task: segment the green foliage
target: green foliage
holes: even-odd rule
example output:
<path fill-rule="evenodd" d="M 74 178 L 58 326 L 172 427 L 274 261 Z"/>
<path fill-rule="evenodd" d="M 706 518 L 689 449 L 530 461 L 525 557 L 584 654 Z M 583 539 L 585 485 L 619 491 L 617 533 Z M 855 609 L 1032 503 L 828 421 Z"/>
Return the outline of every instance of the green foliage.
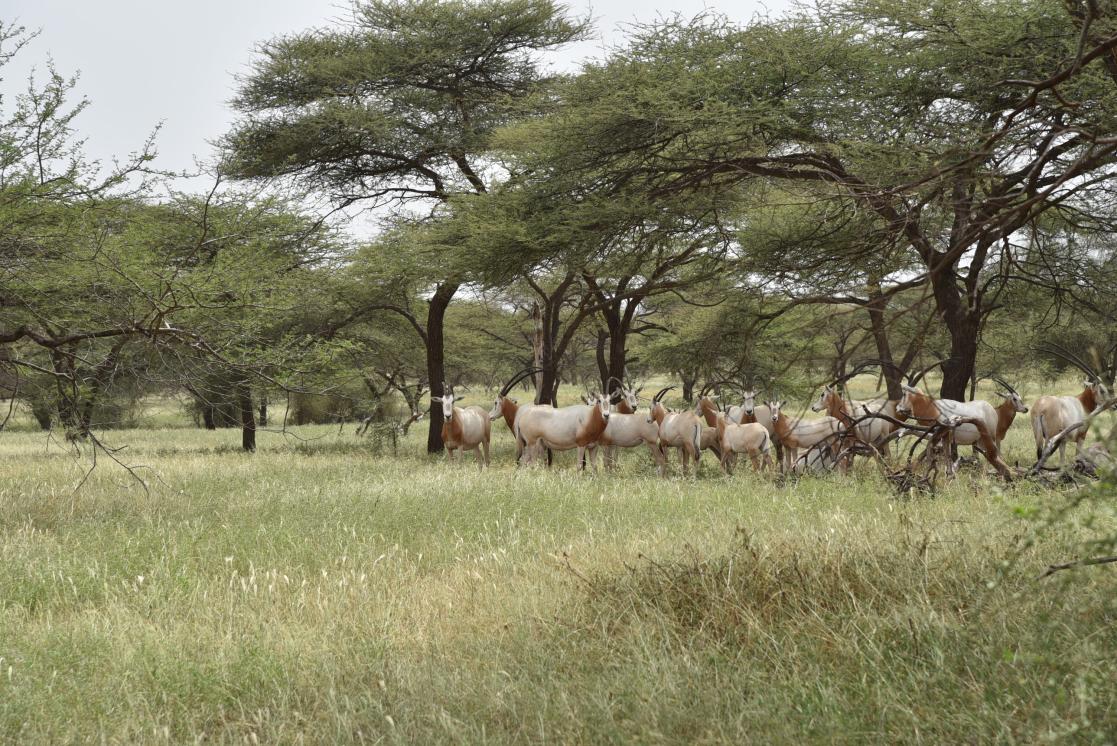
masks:
<path fill-rule="evenodd" d="M 227 138 L 231 171 L 241 177 L 296 176 L 305 184 L 347 201 L 364 199 L 430 197 L 442 199 L 456 191 L 484 191 L 483 173 L 473 159 L 486 150 L 491 131 L 521 115 L 548 82 L 538 69 L 536 55 L 582 37 L 587 27 L 566 17 L 565 9 L 547 0 L 486 0 L 477 4 L 460 0 L 371 0 L 356 4 L 348 28 L 310 31 L 262 44 L 254 71 L 244 82 L 234 104 L 247 117 Z"/>

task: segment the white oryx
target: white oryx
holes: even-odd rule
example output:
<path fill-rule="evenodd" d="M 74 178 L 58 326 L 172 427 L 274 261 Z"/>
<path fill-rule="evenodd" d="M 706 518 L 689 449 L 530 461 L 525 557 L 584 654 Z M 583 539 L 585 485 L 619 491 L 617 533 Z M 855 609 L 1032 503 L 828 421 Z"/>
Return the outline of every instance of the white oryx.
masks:
<path fill-rule="evenodd" d="M 748 454 L 754 469 L 758 471 L 771 466 L 770 452 L 771 448 L 771 438 L 766 428 L 757 422 L 741 424 L 727 422 L 727 413 L 719 412 L 716 419 L 716 428 L 721 454 L 720 460 L 722 469 L 725 473 L 730 473 L 738 455 L 742 453 Z"/>
<path fill-rule="evenodd" d="M 593 405 L 583 404 L 559 408 L 554 408 L 547 405 L 536 405 L 521 407 L 517 413 L 514 422 L 514 432 L 520 449 L 525 455 L 525 464 L 533 461 L 538 449 L 546 448 L 559 451 L 577 449 L 579 469 L 584 470 L 588 449 L 594 471 L 597 470 L 596 447 L 608 424 L 611 414 L 611 405 L 608 398 L 600 394 L 593 394 Z"/>
<path fill-rule="evenodd" d="M 541 370 L 537 368 L 526 368 L 515 375 L 502 387 L 494 401 L 494 405 L 488 414 L 491 422 L 503 417 L 510 432 L 515 432 L 514 427 L 515 419 L 521 407 L 516 399 L 509 396 L 510 391 L 519 381 Z M 516 459 L 518 463 L 522 456 L 522 450 L 517 439 L 516 448 Z"/>
<path fill-rule="evenodd" d="M 768 431 L 770 436 L 775 436 L 776 432 L 771 419 L 771 410 L 765 403 L 757 406 L 755 402 L 758 393 L 752 389 L 741 392 L 742 404 L 729 407 L 727 415 L 730 422 L 741 424 L 756 422 L 764 426 Z"/>
<path fill-rule="evenodd" d="M 455 401 L 461 401 L 463 397 L 455 397 L 452 387 L 443 382 L 444 395 L 440 397 L 432 397 L 431 401 L 442 405 L 444 418 L 441 434 L 446 450 L 448 460 L 453 461 L 454 451 L 459 451 L 458 461 L 462 460 L 465 451 L 470 450 L 474 452 L 479 468 L 482 469 L 489 464 L 490 432 L 491 422 L 489 414 L 484 408 L 476 405 L 465 408 L 455 406 Z"/>
<path fill-rule="evenodd" d="M 1000 384 L 1006 390 L 993 392 L 1004 401 L 994 407 L 998 420 L 994 436 L 999 451 L 1003 441 L 1017 414 L 1029 413 L 1029 409 L 1018 392 L 1010 385 L 998 376 L 988 375 L 986 377 Z"/>
<path fill-rule="evenodd" d="M 868 414 L 881 414 L 895 419 L 897 401 L 881 398 L 869 400 L 845 400 L 836 386 L 826 385 L 820 395 L 810 409 L 815 412 L 826 412 L 828 416 L 833 417 L 847 424 L 858 420 Z M 887 442 L 888 436 L 896 429 L 896 425 L 884 419 L 876 418 L 867 418 L 857 422 L 854 428 L 856 439 L 879 448 L 885 457 L 890 456 L 890 448 Z"/>
<path fill-rule="evenodd" d="M 912 417 L 921 425 L 944 423 L 955 417 L 980 420 L 994 448 L 998 421 L 997 412 L 989 402 L 982 400 L 963 402 L 947 399 L 937 399 L 906 383 L 902 388 L 905 394 L 896 407 L 897 413 L 906 417 Z M 956 445 L 983 445 L 983 435 L 975 424 L 962 424 L 954 428 L 953 440 Z"/>
<path fill-rule="evenodd" d="M 799 448 L 812 449 L 826 449 L 833 453 L 839 446 L 840 433 L 843 429 L 842 423 L 836 418 L 827 416 L 816 420 L 797 419 L 793 421 L 787 416 L 780 412 L 786 401 L 770 401 L 767 406 L 770 412 L 770 418 L 783 449 L 783 459 L 782 468 L 788 472 L 795 470 Z M 808 465 L 811 460 L 806 453 Z"/>
<path fill-rule="evenodd" d="M 996 437 L 998 422 L 998 413 L 989 402 L 982 400 L 963 402 L 947 399 L 936 399 L 909 385 L 903 385 L 904 396 L 896 407 L 897 413 L 906 417 L 912 417 L 921 425 L 954 423 L 960 420 L 972 420 L 963 424 L 952 424 L 950 437 L 943 444 L 950 472 L 954 470 L 955 465 L 950 453 L 950 443 L 973 446 L 975 451 L 982 453 L 1004 479 L 1011 480 L 1010 472 L 1000 455 L 1000 450 Z"/>
<path fill-rule="evenodd" d="M 657 424 L 659 432 L 659 443 L 661 448 L 680 448 L 683 474 L 687 473 L 690 460 L 694 460 L 696 474 L 699 468 L 702 445 L 702 434 L 703 424 L 697 412 L 693 410 L 681 412 L 669 412 L 660 399 L 675 386 L 663 388 L 653 399 L 647 422 Z"/>
<path fill-rule="evenodd" d="M 649 422 L 646 416 L 637 413 L 639 388 L 633 389 L 630 384 L 627 388 L 623 384 L 613 396 L 616 409 L 610 416 L 605 430 L 597 443 L 604 448 L 604 459 L 606 468 L 616 467 L 618 449 L 636 447 L 645 444 L 657 467 L 657 473 L 661 476 L 665 475 L 666 462 L 664 453 L 658 442 L 659 431 L 656 422 Z"/>
<path fill-rule="evenodd" d="M 1083 392 L 1075 396 L 1063 396 L 1045 395 L 1036 400 L 1031 410 L 1031 422 L 1036 446 L 1037 458 L 1041 457 L 1050 440 L 1067 428 L 1078 423 L 1084 423 L 1087 416 L 1108 400 L 1110 395 L 1108 390 L 1099 380 L 1085 380 Z M 1081 452 L 1089 427 L 1086 425 L 1079 428 L 1061 441 L 1058 446 L 1060 467 L 1065 465 L 1065 447 L 1068 440 L 1074 440 L 1076 448 L 1076 458 Z"/>

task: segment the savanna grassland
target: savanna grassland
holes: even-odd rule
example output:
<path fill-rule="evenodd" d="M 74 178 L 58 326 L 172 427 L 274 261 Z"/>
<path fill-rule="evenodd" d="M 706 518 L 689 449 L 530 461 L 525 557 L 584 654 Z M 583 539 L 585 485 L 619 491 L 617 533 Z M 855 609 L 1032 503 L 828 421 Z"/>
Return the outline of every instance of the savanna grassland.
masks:
<path fill-rule="evenodd" d="M 617 474 L 578 475 L 566 453 L 553 471 L 514 469 L 507 429 L 497 422 L 493 468 L 483 473 L 422 456 L 422 428 L 414 428 L 395 455 L 332 425 L 260 433 L 257 454 L 241 454 L 237 430 L 205 432 L 167 418 L 159 429 L 113 431 L 105 437 L 147 482 L 147 490 L 103 455 L 82 488 L 74 490 L 91 463 L 57 440 L 29 430 L 0 433 L 0 740 L 23 743 L 98 742 L 681 743 L 756 742 L 1028 742 L 1062 740 L 1107 742 L 1116 730 L 1117 575 L 1105 566 L 1036 579 L 1047 565 L 1089 552 L 1083 542 L 1117 530 L 1110 499 L 1091 500 L 1051 526 L 1042 518 L 1069 498 L 1028 484 L 1003 486 L 970 469 L 932 498 L 895 499 L 868 463 L 853 474 L 778 482 L 743 469 L 726 479 L 707 456 L 700 478 L 655 479 L 647 453 L 627 453 Z M 1020 422 L 1011 435 L 1009 460 L 1028 460 L 1031 438 Z"/>

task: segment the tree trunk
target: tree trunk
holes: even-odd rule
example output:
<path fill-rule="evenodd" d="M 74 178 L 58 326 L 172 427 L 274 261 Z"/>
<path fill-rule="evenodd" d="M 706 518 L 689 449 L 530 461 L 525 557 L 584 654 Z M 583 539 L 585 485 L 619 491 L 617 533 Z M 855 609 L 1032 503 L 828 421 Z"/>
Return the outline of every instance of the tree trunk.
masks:
<path fill-rule="evenodd" d="M 238 406 L 240 414 L 240 422 L 242 430 L 242 449 L 247 452 L 254 452 L 256 448 L 256 424 L 250 386 L 246 383 L 238 387 Z"/>
<path fill-rule="evenodd" d="M 50 402 L 44 399 L 38 399 L 32 402 L 32 413 L 38 424 L 42 430 L 47 431 L 51 430 L 54 408 Z"/>
<path fill-rule="evenodd" d="M 609 336 L 608 332 L 604 329 L 597 330 L 596 355 L 596 359 L 602 391 L 608 391 L 609 385 L 609 366 L 606 355 L 606 349 Z"/>
<path fill-rule="evenodd" d="M 266 398 L 266 394 L 261 394 L 259 405 L 258 420 L 259 418 L 259 425 L 263 427 L 268 425 L 268 402 Z"/>
<path fill-rule="evenodd" d="M 682 397 L 687 404 L 693 403 L 694 394 L 694 390 L 697 380 L 697 373 L 680 373 L 680 378 L 682 382 Z"/>
<path fill-rule="evenodd" d="M 967 308 L 957 286 L 952 272 L 931 273 L 931 281 L 937 309 L 945 324 L 951 340 L 950 356 L 942 362 L 943 378 L 940 393 L 941 398 L 965 401 L 967 385 L 975 371 L 981 320 L 980 311 Z"/>
<path fill-rule="evenodd" d="M 444 323 L 446 310 L 458 287 L 458 283 L 439 284 L 429 302 L 426 329 L 427 372 L 431 396 L 434 397 L 443 395 L 443 383 L 445 376 Z M 444 447 L 441 434 L 443 423 L 442 407 L 430 407 L 430 420 L 428 432 L 427 450 L 429 454 L 441 453 Z"/>
<path fill-rule="evenodd" d="M 609 380 L 606 386 L 606 393 L 612 393 L 610 387 L 618 390 L 624 380 L 627 358 L 626 344 L 628 330 L 622 321 L 616 328 L 610 330 L 609 351 Z"/>
<path fill-rule="evenodd" d="M 901 372 L 895 366 L 888 337 L 886 321 L 884 313 L 887 299 L 877 294 L 870 293 L 870 303 L 866 306 L 870 319 L 871 328 L 877 351 L 877 358 L 888 365 L 882 365 L 882 374 L 887 386 L 887 397 L 892 400 L 899 400 L 903 397 Z"/>
<path fill-rule="evenodd" d="M 208 430 L 217 430 L 213 404 L 203 401 L 200 403 L 204 426 Z"/>
<path fill-rule="evenodd" d="M 942 398 L 964 401 L 968 384 L 975 374 L 975 370 L 978 347 L 979 323 L 968 313 L 959 325 L 948 325 L 951 341 L 951 355 L 942 365 L 943 379 L 940 394 Z"/>

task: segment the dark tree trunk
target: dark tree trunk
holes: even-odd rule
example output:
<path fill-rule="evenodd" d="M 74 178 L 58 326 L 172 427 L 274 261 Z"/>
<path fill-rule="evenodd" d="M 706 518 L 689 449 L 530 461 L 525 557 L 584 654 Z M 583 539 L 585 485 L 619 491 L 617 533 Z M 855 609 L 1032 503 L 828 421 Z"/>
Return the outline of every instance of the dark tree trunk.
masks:
<path fill-rule="evenodd" d="M 53 350 L 51 354 L 52 367 L 57 375 L 55 379 L 57 395 L 56 408 L 59 423 L 66 428 L 73 428 L 78 424 L 78 420 L 74 392 L 67 391 L 64 380 L 75 381 L 76 377 L 72 359 L 61 350 Z"/>
<path fill-rule="evenodd" d="M 54 407 L 46 400 L 35 400 L 32 404 L 32 413 L 38 424 L 42 430 L 47 431 L 51 430 Z"/>
<path fill-rule="evenodd" d="M 264 394 L 261 394 L 261 398 L 259 403 L 258 412 L 259 425 L 264 428 L 268 423 L 268 402 Z"/>
<path fill-rule="evenodd" d="M 627 359 L 626 343 L 628 330 L 624 322 L 626 317 L 622 317 L 621 322 L 615 330 L 611 330 L 609 344 L 609 364 L 608 381 L 606 387 L 606 393 L 613 393 L 614 389 L 619 389 L 624 378 L 626 369 Z"/>
<path fill-rule="evenodd" d="M 602 391 L 608 391 L 609 385 L 609 366 L 606 354 L 606 350 L 610 333 L 604 329 L 599 329 L 597 333 L 596 352 L 596 359 Z"/>
<path fill-rule="evenodd" d="M 242 432 L 242 449 L 247 452 L 254 452 L 256 448 L 256 424 L 250 386 L 246 383 L 238 386 L 238 407 L 240 415 L 240 421 Z"/>
<path fill-rule="evenodd" d="M 685 402 L 689 403 L 693 403 L 694 394 L 694 390 L 697 380 L 697 375 L 688 373 L 680 373 L 680 378 L 682 382 L 682 396 Z"/>
<path fill-rule="evenodd" d="M 931 282 L 937 308 L 947 328 L 951 340 L 950 356 L 942 362 L 943 379 L 939 394 L 942 398 L 964 401 L 968 383 L 974 374 L 981 322 L 980 310 L 968 309 L 956 283 L 954 273 L 947 270 L 940 272 L 931 272 Z"/>
<path fill-rule="evenodd" d="M 866 306 L 870 319 L 871 328 L 877 351 L 877 358 L 888 365 L 882 365 L 882 374 L 886 383 L 888 399 L 899 400 L 903 397 L 901 371 L 895 367 L 888 337 L 885 313 L 887 299 L 878 294 L 870 296 L 870 303 Z"/>
<path fill-rule="evenodd" d="M 943 378 L 940 394 L 942 398 L 964 401 L 968 384 L 975 374 L 975 370 L 978 347 L 979 323 L 968 314 L 959 325 L 954 326 L 948 325 L 951 341 L 951 356 L 942 364 Z"/>
<path fill-rule="evenodd" d="M 205 429 L 210 430 L 216 430 L 217 428 L 215 417 L 214 408 L 212 404 L 202 401 L 204 402 L 200 402 L 201 412 Z"/>
<path fill-rule="evenodd" d="M 445 369 L 444 330 L 445 314 L 448 306 L 458 288 L 456 283 L 439 284 L 429 302 L 426 329 L 427 374 L 432 397 L 441 396 L 443 392 L 443 382 L 446 378 Z M 441 453 L 444 447 L 441 434 L 443 423 L 442 407 L 430 407 L 430 420 L 428 432 L 427 450 L 429 454 Z"/>

